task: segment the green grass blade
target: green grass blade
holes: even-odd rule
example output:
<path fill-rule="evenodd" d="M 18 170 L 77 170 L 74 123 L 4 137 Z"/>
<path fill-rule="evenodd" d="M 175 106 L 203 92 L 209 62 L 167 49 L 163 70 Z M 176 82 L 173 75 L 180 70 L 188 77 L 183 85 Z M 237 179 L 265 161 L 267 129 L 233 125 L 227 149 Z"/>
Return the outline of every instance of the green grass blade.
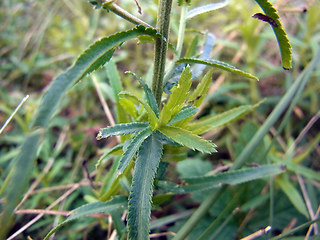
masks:
<path fill-rule="evenodd" d="M 296 93 L 299 88 L 307 83 L 310 78 L 311 74 L 313 70 L 318 64 L 320 60 L 320 51 L 318 51 L 315 57 L 312 61 L 304 70 L 282 98 L 281 99 L 272 112 L 268 117 L 264 123 L 250 141 L 245 148 L 237 158 L 235 162 L 231 168 L 236 169 L 242 166 L 247 158 L 253 152 L 256 147 L 274 124 L 281 116 L 285 111 L 292 100 L 296 97 Z"/>
<path fill-rule="evenodd" d="M 188 101 L 192 101 L 194 106 L 199 107 L 201 104 L 207 93 L 209 89 L 212 79 L 213 69 L 209 70 L 207 74 L 205 75 L 197 86 L 195 90 L 189 95 L 188 100 Z"/>
<path fill-rule="evenodd" d="M 120 161 L 118 172 L 119 175 L 123 173 L 123 172 L 126 168 L 131 160 L 139 149 L 141 145 L 145 140 L 146 138 L 152 134 L 151 128 L 149 127 L 147 127 L 147 128 L 136 135 L 131 141 L 124 153 Z"/>
<path fill-rule="evenodd" d="M 127 198 L 124 196 L 117 196 L 108 202 L 95 202 L 84 205 L 72 211 L 72 215 L 58 225 L 49 232 L 43 240 L 47 240 L 50 236 L 67 223 L 80 218 L 87 217 L 87 215 L 98 213 L 107 213 L 114 212 L 120 210 L 125 210 L 127 205 Z"/>
<path fill-rule="evenodd" d="M 306 67 L 299 77 L 282 98 L 264 123 L 258 131 L 250 141 L 245 148 L 237 158 L 234 164 L 232 165 L 231 170 L 234 170 L 239 168 L 244 164 L 246 160 L 252 153 L 256 147 L 267 133 L 273 125 L 281 116 L 294 97 L 297 91 L 301 85 L 305 85 L 309 80 L 313 70 L 318 64 L 320 60 L 320 51 L 318 51 L 315 56 L 311 63 Z M 184 239 L 197 224 L 201 218 L 205 215 L 212 204 L 217 201 L 218 197 L 225 189 L 223 186 L 219 191 L 219 193 L 215 192 L 209 195 L 191 217 L 179 231 L 173 239 L 176 240 L 180 240 Z"/>
<path fill-rule="evenodd" d="M 79 81 L 81 78 L 102 66 L 111 58 L 116 47 L 123 42 L 142 35 L 146 35 L 157 36 L 156 31 L 142 26 L 138 26 L 130 30 L 121 32 L 120 32 L 97 41 L 90 46 L 76 61 L 68 70 L 57 77 L 52 83 L 43 98 L 34 122 L 34 126 L 41 126 L 46 127 L 59 101 L 69 88 Z"/>
<path fill-rule="evenodd" d="M 182 58 L 177 61 L 176 64 L 186 63 L 190 64 L 194 63 L 195 64 L 202 64 L 213 67 L 217 68 L 233 73 L 239 74 L 245 77 L 256 80 L 260 80 L 258 78 L 233 66 L 224 62 L 219 61 L 215 60 L 211 60 L 207 59 L 207 60 L 192 58 Z"/>
<path fill-rule="evenodd" d="M 7 233 L 9 229 L 12 219 L 12 215 L 16 206 L 21 199 L 24 193 L 31 176 L 32 168 L 34 164 L 33 162 L 36 156 L 36 150 L 38 146 L 40 138 L 43 133 L 43 129 L 39 129 L 31 133 L 27 136 L 25 141 L 22 146 L 20 153 L 16 159 L 12 171 L 6 180 L 6 186 L 2 189 L 1 200 L 2 198 L 1 205 L 0 224 L 1 228 L 0 235 L 0 239 L 5 239 Z"/>
<path fill-rule="evenodd" d="M 201 118 L 201 119 L 191 123 L 188 126 L 188 130 L 192 131 L 195 134 L 202 134 L 209 131 L 226 125 L 230 123 L 239 119 L 249 113 L 254 109 L 260 105 L 260 103 L 259 103 L 255 105 L 246 105 L 235 108 L 232 109 L 222 113 L 206 117 Z"/>
<path fill-rule="evenodd" d="M 96 138 L 99 140 L 103 138 L 106 138 L 110 136 L 121 135 L 125 135 L 135 133 L 143 130 L 149 126 L 148 123 L 144 122 L 131 122 L 133 123 L 117 124 L 113 126 L 109 126 L 108 128 L 101 128 Z"/>
<path fill-rule="evenodd" d="M 129 199 L 129 212 L 127 217 L 129 233 L 128 234 L 128 239 L 133 240 L 142 240 L 149 239 L 149 221 L 150 217 L 152 196 L 153 188 L 153 182 L 160 160 L 162 156 L 162 145 L 158 138 L 156 134 L 153 134 L 147 138 L 141 146 L 136 161 L 132 183 L 132 187 Z"/>
<path fill-rule="evenodd" d="M 119 73 L 117 69 L 117 67 L 114 61 L 110 60 L 105 66 L 106 71 L 109 82 L 113 92 L 114 98 L 116 101 L 116 103 L 119 103 L 119 99 L 118 94 L 123 90 L 121 81 Z"/>
<path fill-rule="evenodd" d="M 306 217 L 309 218 L 309 215 L 305 204 L 302 197 L 298 191 L 293 185 L 293 184 L 286 179 L 282 177 L 282 178 L 279 177 L 275 179 L 275 183 L 279 185 L 281 189 L 286 195 L 297 210 Z"/>
<path fill-rule="evenodd" d="M 209 153 L 216 152 L 215 145 L 204 139 L 188 131 L 181 128 L 170 126 L 161 126 L 161 127 L 156 130 L 158 130 L 163 134 L 178 143 L 191 149 L 199 151 L 205 153 Z"/>
<path fill-rule="evenodd" d="M 182 188 L 187 192 L 190 192 L 206 190 L 220 187 L 225 184 L 235 185 L 259 179 L 270 176 L 279 174 L 285 171 L 285 166 L 278 164 L 272 165 L 267 165 L 251 168 L 229 171 L 225 173 L 219 174 L 215 176 L 205 176 L 201 177 L 183 178 L 189 185 Z"/>
<path fill-rule="evenodd" d="M 288 39 L 286 34 L 280 21 L 280 18 L 276 11 L 276 10 L 268 0 L 255 0 L 263 10 L 267 16 L 271 18 L 275 23 L 274 24 L 270 24 L 272 27 L 277 39 L 279 46 L 281 54 L 282 65 L 284 69 L 290 69 L 292 66 L 291 61 L 292 63 L 292 55 L 291 46 Z"/>

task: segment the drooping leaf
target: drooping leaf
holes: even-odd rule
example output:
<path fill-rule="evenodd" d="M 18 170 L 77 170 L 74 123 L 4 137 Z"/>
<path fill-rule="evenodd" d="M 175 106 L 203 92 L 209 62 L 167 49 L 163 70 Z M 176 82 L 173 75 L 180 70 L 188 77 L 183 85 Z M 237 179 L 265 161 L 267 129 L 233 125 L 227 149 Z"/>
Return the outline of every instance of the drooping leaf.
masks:
<path fill-rule="evenodd" d="M 219 61 L 215 60 L 205 59 L 207 60 L 192 58 L 181 58 L 183 59 L 179 59 L 176 63 L 178 64 L 182 63 L 186 63 L 193 64 L 191 63 L 199 64 L 203 64 L 209 66 L 214 67 L 230 72 L 242 75 L 242 76 L 256 80 L 260 80 L 258 78 L 233 66 L 224 62 Z"/>
<path fill-rule="evenodd" d="M 144 90 L 148 105 L 149 105 L 156 115 L 158 117 L 159 117 L 158 106 L 155 98 L 151 90 L 145 82 L 138 76 L 135 73 L 127 71 L 126 73 L 133 75 L 138 81 Z"/>
<path fill-rule="evenodd" d="M 181 128 L 170 126 L 162 126 L 158 128 L 160 132 L 173 140 L 178 143 L 191 149 L 206 153 L 209 153 L 216 152 L 215 145 L 204 139 L 188 131 Z"/>
<path fill-rule="evenodd" d="M 149 126 L 148 123 L 144 122 L 131 122 L 133 123 L 117 124 L 113 126 L 109 126 L 108 128 L 101 128 L 96 138 L 99 140 L 102 138 L 106 138 L 110 136 L 121 135 L 125 135 L 135 133 L 141 131 L 145 129 Z"/>
<path fill-rule="evenodd" d="M 306 206 L 302 197 L 298 191 L 293 185 L 292 183 L 283 177 L 279 177 L 275 179 L 275 183 L 279 185 L 281 189 L 286 195 L 297 210 L 306 217 L 308 218 L 309 217 L 308 212 Z"/>
<path fill-rule="evenodd" d="M 191 86 L 192 80 L 192 73 L 189 66 L 187 66 L 182 73 L 178 83 L 172 90 L 172 93 L 168 101 L 164 106 L 160 114 L 159 120 L 161 124 L 166 125 L 172 118 L 174 116 L 184 107 L 183 103 L 184 103 L 188 95 L 188 92 Z"/>
<path fill-rule="evenodd" d="M 271 23 L 272 24 L 270 24 L 276 36 L 279 46 L 281 54 L 282 65 L 284 69 L 290 69 L 292 66 L 292 55 L 291 46 L 287 37 L 287 35 L 283 28 L 283 27 L 280 21 L 280 18 L 276 10 L 268 0 L 255 0 L 259 5 L 262 9 Z"/>
<path fill-rule="evenodd" d="M 206 190 L 220 187 L 225 184 L 237 185 L 243 183 L 250 181 L 259 179 L 270 176 L 279 174 L 285 171 L 286 168 L 282 165 L 278 164 L 272 165 L 267 165 L 251 168 L 230 171 L 212 176 L 195 177 L 187 178 L 183 178 L 189 185 L 181 187 L 187 192 L 190 192 Z"/>
<path fill-rule="evenodd" d="M 130 143 L 124 152 L 124 153 L 120 161 L 118 172 L 119 175 L 122 174 L 122 173 L 128 165 L 131 160 L 139 149 L 141 145 L 145 140 L 146 138 L 152 134 L 151 127 L 147 127 L 147 128 L 139 133 L 133 138 L 132 139 Z"/>
<path fill-rule="evenodd" d="M 66 71 L 53 80 L 48 90 L 44 96 L 35 119 L 34 126 L 41 126 L 46 127 L 59 101 L 69 88 L 79 81 L 86 75 L 92 72 L 105 64 L 111 58 L 116 47 L 123 42 L 141 35 L 150 35 L 156 37 L 158 36 L 156 30 L 144 27 L 139 25 L 131 30 L 120 32 L 97 41 L 91 45 L 88 49 L 84 51 L 72 66 Z"/>
<path fill-rule="evenodd" d="M 128 225 L 128 239 L 133 240 L 142 240 L 149 239 L 149 222 L 151 210 L 152 199 L 153 185 L 153 181 L 160 161 L 162 156 L 162 145 L 158 138 L 156 133 L 148 137 L 143 143 L 140 148 L 136 161 L 132 183 L 132 186 L 129 198 L 129 212 L 127 217 Z"/>
<path fill-rule="evenodd" d="M 188 130 L 194 133 L 195 134 L 202 134 L 208 131 L 212 130 L 230 123 L 240 118 L 249 113 L 258 106 L 259 106 L 260 103 L 259 103 L 255 105 L 246 105 L 235 108 L 232 109 L 227 111 L 220 114 L 210 116 L 201 118 L 201 119 L 191 123 L 188 126 Z"/>
<path fill-rule="evenodd" d="M 209 12 L 215 10 L 219 9 L 226 6 L 229 2 L 230 1 L 224 1 L 220 2 L 214 3 L 204 5 L 190 10 L 187 15 L 187 19 L 190 19 L 201 14 Z"/>
<path fill-rule="evenodd" d="M 127 205 L 127 198 L 124 196 L 116 196 L 111 200 L 107 202 L 95 202 L 84 205 L 72 211 L 72 215 L 70 216 L 64 221 L 58 225 L 49 232 L 43 240 L 47 240 L 50 236 L 67 223 L 74 220 L 85 217 L 87 217 L 87 215 L 99 213 L 109 213 L 121 210 L 125 210 Z"/>
<path fill-rule="evenodd" d="M 198 110 L 199 109 L 193 106 L 187 106 L 183 108 L 179 113 L 175 115 L 171 121 L 170 121 L 168 125 L 171 125 L 175 123 L 190 117 L 191 116 L 193 116 Z"/>

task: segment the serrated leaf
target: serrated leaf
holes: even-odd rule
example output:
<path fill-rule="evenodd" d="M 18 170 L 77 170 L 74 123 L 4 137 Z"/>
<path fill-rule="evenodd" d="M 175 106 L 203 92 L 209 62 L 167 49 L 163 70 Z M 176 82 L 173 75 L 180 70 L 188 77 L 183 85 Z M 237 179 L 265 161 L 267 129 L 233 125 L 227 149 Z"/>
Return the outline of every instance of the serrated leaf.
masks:
<path fill-rule="evenodd" d="M 255 80 L 259 80 L 258 78 L 233 66 L 224 62 L 223 62 L 216 60 L 212 60 L 208 59 L 204 60 L 205 59 L 187 58 L 182 58 L 177 61 L 176 64 L 185 63 L 193 64 L 191 63 L 199 64 L 203 64 L 209 66 L 218 68 L 223 70 L 241 75 Z"/>
<path fill-rule="evenodd" d="M 270 24 L 276 36 L 280 50 L 281 54 L 282 65 L 284 69 L 290 69 L 292 66 L 292 55 L 291 46 L 287 37 L 287 35 L 283 28 L 282 24 L 281 24 L 279 15 L 278 15 L 276 10 L 268 0 L 255 0 L 259 5 L 268 17 L 272 19 L 275 23 L 276 24 Z"/>
<path fill-rule="evenodd" d="M 168 125 L 171 125 L 175 123 L 190 117 L 191 116 L 193 116 L 198 110 L 198 108 L 193 106 L 187 106 L 183 108 L 179 113 L 175 115 L 171 121 L 170 121 Z"/>
<path fill-rule="evenodd" d="M 142 122 L 132 122 L 134 123 L 117 124 L 113 126 L 111 126 L 107 128 L 101 128 L 96 138 L 99 140 L 102 138 L 106 138 L 110 136 L 121 135 L 125 135 L 135 133 L 141 131 L 145 129 L 149 126 L 148 123 Z"/>
<path fill-rule="evenodd" d="M 152 134 L 151 127 L 149 126 L 144 130 L 137 134 L 131 141 L 120 160 L 119 168 L 118 169 L 118 173 L 119 175 L 122 174 L 122 173 L 128 165 L 131 160 L 139 149 L 141 145 L 145 140 L 148 137 Z"/>
<path fill-rule="evenodd" d="M 71 67 L 66 71 L 53 80 L 48 90 L 42 99 L 40 107 L 35 119 L 34 126 L 41 126 L 46 127 L 59 101 L 68 89 L 84 77 L 85 75 L 90 73 L 102 66 L 111 58 L 116 47 L 123 42 L 141 35 L 150 35 L 156 37 L 158 36 L 156 30 L 144 27 L 139 25 L 131 30 L 120 32 L 97 41 L 91 45 L 88 49 L 84 51 Z"/>
<path fill-rule="evenodd" d="M 220 2 L 208 4 L 192 9 L 189 12 L 188 10 L 187 19 L 190 19 L 194 17 L 202 14 L 205 13 L 222 8 L 226 6 L 229 2 L 230 1 L 222 1 L 224 2 Z"/>
<path fill-rule="evenodd" d="M 283 177 L 279 177 L 275 179 L 275 183 L 279 185 L 281 189 L 286 195 L 297 210 L 306 217 L 308 218 L 309 217 L 307 209 L 303 199 L 298 191 L 293 185 L 293 184 Z"/>
<path fill-rule="evenodd" d="M 195 134 L 202 134 L 209 131 L 228 124 L 240 118 L 249 113 L 258 106 L 259 106 L 260 103 L 259 103 L 255 105 L 246 105 L 235 108 L 232 109 L 222 113 L 206 117 L 201 118 L 201 119 L 191 123 L 188 126 L 188 130 Z"/>
<path fill-rule="evenodd" d="M 170 138 L 176 142 L 191 149 L 206 153 L 209 153 L 216 152 L 215 145 L 204 139 L 188 131 L 181 128 L 170 126 L 162 126 L 157 129 L 158 130 L 163 134 Z"/>
<path fill-rule="evenodd" d="M 143 143 L 140 148 L 136 161 L 132 183 L 132 186 L 129 198 L 129 212 L 127 217 L 128 225 L 128 239 L 133 240 L 140 240 L 149 239 L 149 222 L 151 210 L 152 199 L 153 185 L 153 181 L 162 156 L 162 145 L 158 138 L 157 139 L 157 134 L 151 134 Z"/>
<path fill-rule="evenodd" d="M 159 120 L 161 125 L 166 125 L 172 118 L 174 116 L 184 107 L 183 103 L 184 103 L 188 95 L 188 92 L 191 86 L 192 80 L 192 73 L 189 66 L 187 66 L 182 73 L 177 85 L 171 90 L 172 92 L 167 103 L 164 106 L 160 114 Z"/>
<path fill-rule="evenodd" d="M 188 178 L 182 178 L 190 185 L 181 187 L 187 192 L 190 192 L 206 190 L 220 187 L 225 184 L 235 185 L 243 183 L 250 181 L 259 179 L 270 176 L 279 174 L 285 171 L 286 168 L 282 165 L 278 164 L 272 165 L 267 165 L 251 168 L 230 171 L 213 176 L 194 177 Z"/>
<path fill-rule="evenodd" d="M 138 81 L 144 90 L 148 105 L 149 105 L 156 115 L 158 118 L 159 116 L 158 106 L 155 98 L 151 90 L 145 82 L 138 76 L 135 73 L 127 71 L 126 73 L 133 75 Z"/>
<path fill-rule="evenodd" d="M 91 214 L 102 213 L 108 213 L 126 209 L 127 203 L 127 198 L 124 196 L 116 196 L 111 200 L 107 202 L 95 202 L 84 205 L 72 211 L 72 215 L 70 216 L 64 221 L 58 225 L 49 232 L 43 240 L 47 240 L 50 236 L 67 223 L 74 220 L 84 217 Z"/>

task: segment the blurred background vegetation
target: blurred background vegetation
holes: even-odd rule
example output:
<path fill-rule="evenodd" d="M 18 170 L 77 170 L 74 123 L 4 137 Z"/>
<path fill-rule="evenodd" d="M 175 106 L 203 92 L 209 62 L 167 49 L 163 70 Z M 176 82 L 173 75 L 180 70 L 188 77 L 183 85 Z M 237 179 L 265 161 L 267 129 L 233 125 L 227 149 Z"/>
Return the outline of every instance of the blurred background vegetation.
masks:
<path fill-rule="evenodd" d="M 226 7 L 188 20 L 183 54 L 198 55 L 202 52 L 207 32 L 215 36 L 214 46 L 209 57 L 228 62 L 259 77 L 260 81 L 255 82 L 236 76 L 217 71 L 201 115 L 219 113 L 240 105 L 256 103 L 265 98 L 265 102 L 254 112 L 242 120 L 204 136 L 218 144 L 218 153 L 209 156 L 189 151 L 187 160 L 174 164 L 168 168 L 167 175 L 172 179 L 187 175 L 197 176 L 231 163 L 264 121 L 275 105 L 319 50 L 320 38 L 320 1 L 290 1 L 282 0 L 275 3 L 292 46 L 293 56 L 293 68 L 288 71 L 282 70 L 279 50 L 271 28 L 267 24 L 250 17 L 255 13 L 261 11 L 255 1 L 243 0 L 231 0 Z M 28 94 L 29 98 L 0 136 L 0 186 L 5 181 L 21 144 L 29 130 L 29 126 L 45 89 L 55 76 L 65 70 L 87 46 L 95 40 L 121 30 L 129 29 L 133 25 L 105 10 L 95 10 L 86 0 L 35 1 L 1 0 L 0 8 L 0 126 L 4 123 L 24 96 Z M 110 167 L 110 162 L 106 161 L 95 176 L 95 164 L 104 151 L 115 144 L 115 139 L 96 142 L 96 135 L 99 128 L 109 126 L 91 78 L 87 77 L 70 90 L 60 106 L 60 112 L 54 119 L 35 161 L 32 179 L 26 197 L 16 210 L 15 221 L 9 236 L 30 222 L 36 216 L 23 209 L 45 209 L 70 189 L 77 187 L 50 210 L 58 210 L 58 215 L 46 214 L 14 239 L 24 239 L 28 236 L 39 240 L 62 219 L 66 212 L 94 199 L 95 188 L 82 182 L 92 172 L 95 187 L 103 185 L 104 176 Z M 296 164 L 319 174 L 320 168 L 319 122 L 320 90 L 320 63 L 310 79 L 291 115 L 277 123 L 248 161 L 254 163 L 286 160 L 289 154 Z M 125 90 L 142 94 L 138 84 L 123 73 L 129 69 L 150 82 L 154 46 L 145 39 L 124 44 L 114 57 Z M 234 217 L 218 235 L 217 239 L 233 239 L 229 236 L 245 236 L 268 224 L 269 212 L 267 198 L 261 198 L 250 204 Z M 281 186 L 275 186 L 274 193 L 277 204 L 274 218 L 277 228 L 273 230 L 273 234 L 306 222 L 309 217 L 294 204 L 294 199 L 280 191 Z M 237 193 L 237 205 L 247 204 L 251 197 L 264 194 L 269 184 L 259 181 L 242 185 L 227 192 L 189 238 L 194 240 L 210 223 L 210 216 L 216 216 Z M 56 234 L 56 239 L 93 239 L 107 235 L 107 222 L 91 218 L 67 225 Z M 197 206 L 203 199 L 203 194 L 172 197 L 160 208 L 155 209 L 152 215 L 153 220 L 175 213 L 189 214 L 188 210 Z M 138 5 L 132 0 L 120 0 L 119 5 L 155 27 L 158 1 L 138 1 L 142 11 L 140 16 Z M 303 176 L 310 203 L 314 211 L 319 207 L 320 183 L 315 175 L 309 179 Z M 104 68 L 96 74 L 104 97 L 113 111 L 112 90 Z M 175 1 L 172 14 L 171 41 L 175 46 L 179 20 L 179 8 Z M 305 200 L 298 182 L 299 176 L 294 172 L 280 176 L 288 180 Z M 176 232 L 181 225 L 181 221 L 174 225 L 167 225 L 161 230 Z M 191 8 L 213 2 L 196 0 L 192 2 Z M 297 144 L 293 150 L 289 148 L 295 140 Z M 172 50 L 167 57 L 172 58 Z"/>

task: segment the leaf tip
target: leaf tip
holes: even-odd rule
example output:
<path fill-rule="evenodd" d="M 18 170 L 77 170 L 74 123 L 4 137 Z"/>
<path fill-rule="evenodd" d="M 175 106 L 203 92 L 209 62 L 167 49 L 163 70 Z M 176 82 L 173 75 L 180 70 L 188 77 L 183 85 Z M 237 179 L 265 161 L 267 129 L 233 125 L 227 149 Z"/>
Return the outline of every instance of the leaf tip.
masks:
<path fill-rule="evenodd" d="M 97 140 L 101 140 L 102 136 L 102 133 L 100 129 L 99 132 L 96 137 Z"/>

